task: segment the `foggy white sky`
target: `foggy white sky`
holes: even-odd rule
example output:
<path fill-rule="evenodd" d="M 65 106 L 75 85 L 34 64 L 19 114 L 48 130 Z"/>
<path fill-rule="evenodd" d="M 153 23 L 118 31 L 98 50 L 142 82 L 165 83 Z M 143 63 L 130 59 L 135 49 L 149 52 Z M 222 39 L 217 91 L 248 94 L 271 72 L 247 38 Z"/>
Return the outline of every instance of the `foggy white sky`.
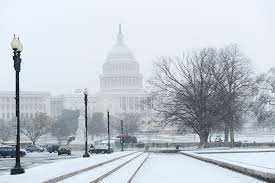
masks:
<path fill-rule="evenodd" d="M 115 42 L 118 26 L 121 22 L 126 44 L 135 54 L 145 78 L 149 78 L 151 74 L 152 63 L 158 56 L 179 56 L 184 50 L 208 46 L 221 47 L 227 44 L 236 43 L 240 45 L 242 50 L 251 60 L 257 72 L 264 72 L 270 67 L 275 66 L 275 1 L 271 0 L 207 0 L 178 1 L 172 0 L 163 1 L 157 0 L 139 0 L 135 1 L 123 0 L 110 1 L 104 0 L 93 1 L 88 0 L 20 0 L 8 1 L 0 0 L 0 91 L 14 90 L 14 72 L 10 42 L 14 33 L 19 35 L 23 43 L 21 81 L 21 90 L 44 91 L 49 91 L 54 94 L 69 93 L 75 89 L 88 87 L 91 94 L 99 89 L 99 78 L 106 55 Z"/>

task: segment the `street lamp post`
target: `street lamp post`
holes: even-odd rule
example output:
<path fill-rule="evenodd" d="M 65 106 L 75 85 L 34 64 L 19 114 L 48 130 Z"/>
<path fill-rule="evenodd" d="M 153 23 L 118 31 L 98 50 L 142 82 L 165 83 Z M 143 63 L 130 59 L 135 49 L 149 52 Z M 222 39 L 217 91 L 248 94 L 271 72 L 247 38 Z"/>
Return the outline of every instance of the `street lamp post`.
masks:
<path fill-rule="evenodd" d="M 90 157 L 89 153 L 88 155 L 87 146 L 88 142 L 86 141 L 88 141 L 87 130 L 87 111 L 88 95 L 88 91 L 86 87 L 83 93 L 84 93 L 85 112 L 85 152 L 83 156 L 84 157 Z"/>
<path fill-rule="evenodd" d="M 110 123 L 110 119 L 109 110 L 107 110 L 107 121 L 108 125 L 107 123 L 108 129 L 108 151 L 110 154 L 110 129 L 109 125 Z"/>
<path fill-rule="evenodd" d="M 11 43 L 11 46 L 13 50 L 14 56 L 13 55 L 14 64 L 14 68 L 16 72 L 16 93 L 15 91 L 16 97 L 15 96 L 16 104 L 16 111 L 17 127 L 16 146 L 16 161 L 15 165 L 13 169 L 11 169 L 11 175 L 21 174 L 25 172 L 25 170 L 21 167 L 20 160 L 20 114 L 19 91 L 19 75 L 21 68 L 21 59 L 20 57 L 22 49 L 23 51 L 23 46 L 18 37 L 18 40 L 15 35 L 14 35 L 13 39 Z"/>
<path fill-rule="evenodd" d="M 124 151 L 123 147 L 124 149 L 124 142 L 123 135 L 124 137 L 123 126 L 123 120 L 121 120 L 121 151 Z"/>

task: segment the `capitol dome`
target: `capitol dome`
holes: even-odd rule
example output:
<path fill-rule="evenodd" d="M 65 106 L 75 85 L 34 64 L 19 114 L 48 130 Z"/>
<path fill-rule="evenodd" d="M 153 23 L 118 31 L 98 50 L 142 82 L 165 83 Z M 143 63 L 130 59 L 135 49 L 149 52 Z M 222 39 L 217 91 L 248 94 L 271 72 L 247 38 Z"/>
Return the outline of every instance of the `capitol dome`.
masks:
<path fill-rule="evenodd" d="M 124 37 L 121 30 L 121 26 L 120 24 L 116 43 L 109 53 L 107 54 L 106 61 L 103 66 L 103 73 L 100 77 L 101 85 L 101 89 L 105 90 L 120 89 L 127 89 L 125 88 L 132 89 L 143 88 L 143 80 L 142 76 L 139 72 L 139 65 L 135 58 L 135 57 L 132 51 L 125 45 L 124 41 Z"/>
<path fill-rule="evenodd" d="M 140 71 L 139 64 L 136 59 L 133 53 L 126 45 L 124 41 L 124 37 L 120 25 L 119 29 L 116 42 L 110 52 L 106 55 L 106 59 L 103 65 L 103 71 L 99 78 L 100 80 L 100 90 L 96 97 L 97 108 L 94 110 L 100 112 L 104 112 L 108 109 L 111 113 L 116 114 L 128 112 L 144 112 L 147 104 L 147 98 L 146 93 L 143 87 L 143 77 Z"/>
<path fill-rule="evenodd" d="M 124 44 L 124 37 L 121 30 L 121 25 L 119 28 L 119 32 L 117 36 L 117 41 L 113 48 L 112 49 L 107 56 L 106 61 L 108 62 L 115 61 L 119 60 L 118 61 L 126 60 L 127 61 L 135 61 L 135 59 L 134 55 L 130 49 Z"/>

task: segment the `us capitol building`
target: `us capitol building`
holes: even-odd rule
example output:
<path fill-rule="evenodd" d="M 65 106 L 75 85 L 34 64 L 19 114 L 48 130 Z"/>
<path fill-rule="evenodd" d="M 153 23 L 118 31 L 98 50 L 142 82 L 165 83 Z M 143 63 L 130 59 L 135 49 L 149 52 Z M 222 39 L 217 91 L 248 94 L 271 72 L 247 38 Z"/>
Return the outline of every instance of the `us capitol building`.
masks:
<path fill-rule="evenodd" d="M 146 108 L 150 107 L 150 98 L 146 97 L 146 93 L 143 87 L 143 77 L 139 69 L 139 65 L 130 49 L 125 45 L 124 41 L 124 37 L 121 30 L 121 26 L 119 26 L 119 30 L 116 43 L 112 49 L 108 54 L 105 62 L 103 66 L 103 72 L 100 76 L 100 91 L 96 94 L 95 98 L 96 102 L 96 111 L 102 112 L 109 110 L 113 113 L 136 112 L 143 112 Z"/>
<path fill-rule="evenodd" d="M 140 72 L 139 65 L 132 51 L 126 46 L 121 28 L 119 25 L 119 29 L 116 42 L 111 50 L 107 55 L 106 60 L 103 66 L 103 73 L 99 76 L 100 84 L 100 90 L 95 94 L 89 96 L 89 101 L 88 110 L 89 114 L 96 112 L 101 112 L 105 113 L 108 109 L 112 114 L 127 113 L 147 113 L 151 108 L 151 101 L 143 86 L 143 77 Z M 36 92 L 32 91 L 28 92 L 21 92 L 21 105 L 20 103 L 21 115 L 24 118 L 32 118 L 36 112 L 43 112 L 54 118 L 60 115 L 64 109 L 77 110 L 84 110 L 83 94 L 81 90 L 76 90 L 75 93 L 53 96 L 48 92 Z M 0 92 L 0 119 L 9 120 L 14 117 L 15 107 L 14 92 Z"/>

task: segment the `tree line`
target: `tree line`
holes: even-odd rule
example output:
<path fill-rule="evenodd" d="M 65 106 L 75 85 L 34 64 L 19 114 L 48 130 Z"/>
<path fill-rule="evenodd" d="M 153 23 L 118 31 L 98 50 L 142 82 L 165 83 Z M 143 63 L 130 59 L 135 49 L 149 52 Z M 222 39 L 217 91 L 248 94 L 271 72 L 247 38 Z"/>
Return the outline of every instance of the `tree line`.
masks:
<path fill-rule="evenodd" d="M 266 111 L 266 107 L 272 99 L 271 93 L 275 93 L 275 69 L 271 69 L 267 74 L 257 75 L 253 73 L 250 61 L 241 51 L 238 45 L 230 45 L 223 48 L 209 48 L 195 49 L 185 53 L 179 57 L 161 57 L 154 63 L 153 70 L 153 76 L 149 83 L 152 90 L 152 94 L 153 108 L 156 112 L 157 116 L 154 121 L 163 126 L 167 126 L 171 125 L 176 126 L 179 131 L 184 132 L 190 132 L 198 134 L 200 138 L 200 147 L 207 147 L 209 135 L 216 132 L 224 132 L 224 142 L 230 141 L 234 146 L 234 131 L 240 129 L 247 115 L 253 116 L 257 118 L 258 122 L 265 123 L 271 118 L 272 109 Z"/>
<path fill-rule="evenodd" d="M 78 128 L 78 119 L 80 114 L 79 110 L 63 110 L 60 116 L 55 119 L 51 118 L 45 113 L 36 113 L 33 118 L 21 119 L 21 133 L 24 135 L 34 144 L 44 135 L 50 135 L 56 138 L 59 144 L 65 141 L 71 136 L 75 136 Z M 116 116 L 110 116 L 110 128 L 112 132 L 120 133 L 121 129 L 120 124 L 120 119 L 126 121 L 125 131 L 128 133 L 133 133 L 137 131 L 139 126 L 138 125 L 141 119 L 139 114 L 133 113 L 129 113 Z M 92 138 L 96 136 L 102 136 L 107 133 L 107 120 L 103 113 L 96 112 L 88 116 L 88 133 Z M 16 135 L 16 122 L 15 118 L 9 121 L 5 121 L 0 119 L 0 138 L 2 141 L 6 141 L 15 139 Z"/>

